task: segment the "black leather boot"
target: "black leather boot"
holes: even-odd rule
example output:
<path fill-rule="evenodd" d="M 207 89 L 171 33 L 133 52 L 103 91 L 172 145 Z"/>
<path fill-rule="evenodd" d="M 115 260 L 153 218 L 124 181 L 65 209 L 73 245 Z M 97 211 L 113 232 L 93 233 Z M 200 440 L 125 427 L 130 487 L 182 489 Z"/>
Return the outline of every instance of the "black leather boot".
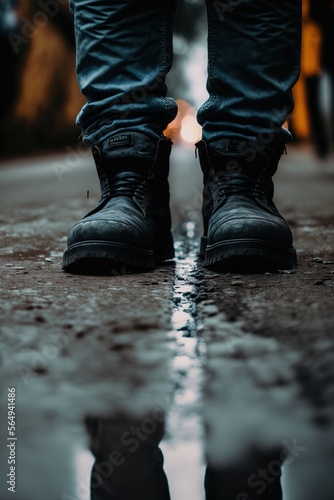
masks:
<path fill-rule="evenodd" d="M 101 199 L 96 208 L 73 226 L 68 235 L 68 247 L 64 252 L 63 269 L 70 272 L 89 272 L 137 271 L 154 269 L 155 264 L 174 258 L 173 239 L 171 233 L 171 218 L 169 206 L 169 187 L 168 183 L 169 159 L 172 144 L 170 140 L 162 139 L 158 142 L 154 162 L 146 157 L 131 158 L 115 154 L 115 149 L 124 142 L 130 141 L 136 133 L 110 138 L 104 141 L 101 146 L 93 146 L 92 151 L 101 185 Z"/>
<path fill-rule="evenodd" d="M 204 174 L 203 213 L 204 232 L 201 242 L 200 254 L 204 260 L 204 265 L 208 267 L 238 270 L 247 272 L 293 268 L 297 263 L 296 252 L 292 245 L 292 234 L 287 223 L 278 211 L 273 201 L 273 186 L 272 177 L 277 170 L 278 162 L 284 150 L 284 145 L 278 143 L 268 154 L 257 154 L 253 160 L 249 162 L 249 157 L 236 149 L 226 149 L 226 155 L 216 155 L 208 150 L 208 146 L 203 140 L 196 144 L 199 152 L 201 167 Z"/>

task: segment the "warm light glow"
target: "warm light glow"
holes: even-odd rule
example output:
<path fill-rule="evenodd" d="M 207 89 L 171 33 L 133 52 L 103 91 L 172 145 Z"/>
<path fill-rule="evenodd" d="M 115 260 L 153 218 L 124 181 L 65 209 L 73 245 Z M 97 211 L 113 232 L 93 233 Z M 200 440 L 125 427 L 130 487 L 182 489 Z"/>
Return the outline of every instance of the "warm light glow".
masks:
<path fill-rule="evenodd" d="M 183 100 L 177 100 L 178 108 L 178 112 L 176 118 L 169 124 L 167 128 L 164 132 L 164 135 L 169 138 L 175 143 L 182 141 L 187 144 L 192 145 L 200 139 L 202 134 L 201 129 L 196 120 L 196 109 L 187 102 Z"/>
<path fill-rule="evenodd" d="M 201 139 L 201 135 L 202 133 L 201 128 L 196 119 L 195 116 L 190 115 L 186 115 L 182 120 L 181 125 L 180 136 L 185 142 L 194 144 Z"/>

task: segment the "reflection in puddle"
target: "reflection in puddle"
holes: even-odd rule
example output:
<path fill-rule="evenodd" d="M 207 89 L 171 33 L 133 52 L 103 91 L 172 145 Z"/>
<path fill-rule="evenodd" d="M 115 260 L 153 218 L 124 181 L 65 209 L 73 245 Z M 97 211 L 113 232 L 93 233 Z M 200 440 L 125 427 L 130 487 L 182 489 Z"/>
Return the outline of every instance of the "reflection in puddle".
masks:
<path fill-rule="evenodd" d="M 164 415 L 152 409 L 151 413 L 141 418 L 132 418 L 124 415 L 110 419 L 86 418 L 86 426 L 89 436 L 90 447 L 95 457 L 94 464 L 91 454 L 84 450 L 78 450 L 76 458 L 77 473 L 75 498 L 64 494 L 62 500 L 160 500 L 203 499 L 205 495 L 206 500 L 254 500 L 282 500 L 282 494 L 280 482 L 282 454 L 282 449 L 263 452 L 256 449 L 251 450 L 243 459 L 233 466 L 229 465 L 220 468 L 212 466 L 208 467 L 205 473 L 205 494 L 203 488 L 203 474 L 198 475 L 199 470 L 194 467 L 194 456 L 198 461 L 201 457 L 201 453 L 192 441 L 185 441 L 175 448 L 159 447 L 164 434 Z M 164 466 L 164 458 L 170 451 L 172 460 L 169 467 Z M 172 482 L 178 479 L 178 488 L 173 491 Z M 168 477 L 173 478 L 169 486 Z"/>
<path fill-rule="evenodd" d="M 112 419 L 103 419 L 87 418 L 86 425 L 90 440 L 90 447 L 95 457 L 90 479 L 92 500 L 129 500 L 133 499 L 146 500 L 166 500 L 170 499 L 168 484 L 163 467 L 163 455 L 158 447 L 164 432 L 164 415 L 153 409 L 152 413 L 141 418 L 132 418 L 123 415 Z"/>

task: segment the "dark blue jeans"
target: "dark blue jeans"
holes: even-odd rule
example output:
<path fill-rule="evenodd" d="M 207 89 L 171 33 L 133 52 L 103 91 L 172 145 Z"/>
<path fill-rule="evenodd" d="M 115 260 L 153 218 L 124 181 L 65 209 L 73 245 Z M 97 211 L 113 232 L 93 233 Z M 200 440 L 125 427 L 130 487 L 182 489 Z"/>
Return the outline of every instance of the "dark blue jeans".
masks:
<path fill-rule="evenodd" d="M 207 0 L 208 26 L 208 83 L 209 98 L 198 111 L 198 120 L 203 128 L 203 138 L 217 151 L 222 153 L 230 141 L 239 144 L 255 143 L 260 147 L 269 147 L 279 135 L 284 143 L 290 140 L 290 135 L 282 126 L 293 107 L 291 89 L 299 74 L 301 26 L 301 0 Z M 172 64 L 172 42 L 173 22 L 176 0 L 72 0 L 71 6 L 74 19 L 77 49 L 77 72 L 80 88 L 88 100 L 77 117 L 77 123 L 83 132 L 83 139 L 90 144 L 97 143 L 109 136 L 131 130 L 140 132 L 150 141 L 157 141 L 168 124 L 176 116 L 177 106 L 174 100 L 167 97 L 165 78 Z"/>

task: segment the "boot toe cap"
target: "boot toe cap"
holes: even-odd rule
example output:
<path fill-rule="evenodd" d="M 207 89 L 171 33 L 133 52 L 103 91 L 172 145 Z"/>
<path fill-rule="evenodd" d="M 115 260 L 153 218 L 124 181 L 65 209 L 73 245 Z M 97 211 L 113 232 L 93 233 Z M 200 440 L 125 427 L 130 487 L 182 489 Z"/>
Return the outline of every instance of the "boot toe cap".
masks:
<path fill-rule="evenodd" d="M 149 249 L 152 247 L 152 234 L 147 227 L 124 220 L 122 221 L 115 219 L 100 219 L 95 217 L 81 220 L 73 226 L 68 235 L 68 246 L 78 243 L 88 241 L 101 241 L 124 244 L 133 246 L 138 245 L 141 247 Z"/>
<path fill-rule="evenodd" d="M 215 244 L 222 241 L 245 240 L 251 240 L 266 241 L 275 244 L 281 245 L 289 248 L 292 247 L 292 235 L 289 227 L 285 221 L 277 217 L 275 220 L 273 218 L 247 217 L 241 217 L 228 220 L 217 221 L 209 230 L 209 244 Z"/>

